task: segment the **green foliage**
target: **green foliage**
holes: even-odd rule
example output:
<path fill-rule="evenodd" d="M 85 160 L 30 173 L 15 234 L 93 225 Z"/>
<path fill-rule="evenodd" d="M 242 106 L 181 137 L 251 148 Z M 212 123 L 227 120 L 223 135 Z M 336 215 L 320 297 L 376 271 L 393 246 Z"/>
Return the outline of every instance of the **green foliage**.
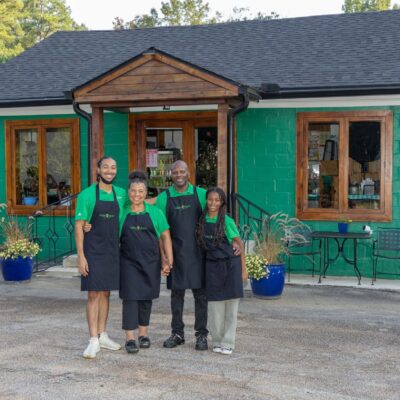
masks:
<path fill-rule="evenodd" d="M 79 25 L 72 19 L 70 8 L 65 4 L 65 0 L 0 0 L 0 14 L 2 17 L 0 21 L 0 62 L 4 62 L 10 58 L 17 55 L 23 51 L 39 42 L 53 33 L 60 30 L 83 30 L 87 29 L 83 24 Z"/>
<path fill-rule="evenodd" d="M 21 14 L 23 8 L 23 4 L 22 0 L 0 0 L 0 13 L 1 17 L 0 22 L 0 63 L 4 62 L 8 59 L 15 56 L 24 50 L 20 40 L 23 35 L 23 31 L 19 22 L 19 17 Z"/>
<path fill-rule="evenodd" d="M 391 0 L 346 0 L 342 6 L 342 10 L 346 13 L 364 12 L 371 11 L 382 11 L 391 9 L 398 9 L 399 5 L 395 4 L 391 8 Z"/>
<path fill-rule="evenodd" d="M 236 5 L 233 9 L 233 13 L 227 20 L 227 22 L 233 22 L 251 20 L 266 20 L 275 19 L 279 18 L 279 15 L 275 12 L 271 12 L 270 14 L 266 14 L 259 11 L 256 15 L 252 15 L 248 7 L 236 7 Z"/>
<path fill-rule="evenodd" d="M 209 3 L 202 0 L 171 0 L 161 3 L 161 7 L 160 12 L 153 8 L 150 10 L 150 14 L 137 15 L 130 21 L 125 22 L 122 18 L 118 17 L 114 18 L 113 27 L 115 30 L 165 26 L 192 25 L 207 24 L 211 24 L 223 21 L 221 12 L 217 12 L 212 16 Z M 229 22 L 256 19 L 260 20 L 278 18 L 278 14 L 272 12 L 270 15 L 259 12 L 255 15 L 250 14 L 249 8 L 243 8 L 234 7 L 232 16 L 228 18 L 225 22 Z"/>

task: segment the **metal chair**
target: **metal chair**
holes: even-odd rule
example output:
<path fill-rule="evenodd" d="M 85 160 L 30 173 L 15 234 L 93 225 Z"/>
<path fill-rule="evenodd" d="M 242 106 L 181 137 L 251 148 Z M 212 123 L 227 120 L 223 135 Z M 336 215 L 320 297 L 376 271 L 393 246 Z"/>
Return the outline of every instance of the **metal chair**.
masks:
<path fill-rule="evenodd" d="M 372 281 L 372 286 L 376 280 L 378 260 L 380 258 L 391 260 L 400 259 L 400 229 L 394 228 L 378 228 L 377 233 L 377 238 L 373 242 L 372 256 L 373 260 Z M 381 272 L 381 274 L 385 274 L 385 272 Z"/>
<path fill-rule="evenodd" d="M 291 264 L 291 260 L 292 256 L 302 256 L 306 258 L 311 261 L 312 265 L 312 269 L 303 269 L 300 271 L 312 271 L 312 278 L 315 274 L 315 258 L 318 254 L 319 258 L 319 267 L 318 274 L 321 269 L 322 256 L 321 247 L 321 239 L 312 239 L 312 231 L 308 228 L 301 227 L 295 231 L 295 237 L 291 238 L 289 237 L 287 242 L 288 274 L 288 282 L 290 282 Z"/>

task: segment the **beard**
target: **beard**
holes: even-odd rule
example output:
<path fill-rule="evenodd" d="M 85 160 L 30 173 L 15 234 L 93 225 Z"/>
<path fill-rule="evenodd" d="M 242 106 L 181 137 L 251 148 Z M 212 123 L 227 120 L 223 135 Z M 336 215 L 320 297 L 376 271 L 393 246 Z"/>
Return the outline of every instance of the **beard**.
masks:
<path fill-rule="evenodd" d="M 99 179 L 105 184 L 110 185 L 112 184 L 116 177 L 115 177 L 111 180 L 107 180 L 100 175 L 99 174 Z"/>

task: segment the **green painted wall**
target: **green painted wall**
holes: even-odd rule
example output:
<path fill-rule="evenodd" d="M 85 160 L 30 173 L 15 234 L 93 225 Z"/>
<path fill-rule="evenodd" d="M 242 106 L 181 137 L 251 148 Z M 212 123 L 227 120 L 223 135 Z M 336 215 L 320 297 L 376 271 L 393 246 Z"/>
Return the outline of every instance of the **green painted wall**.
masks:
<path fill-rule="evenodd" d="M 296 113 L 306 111 L 336 111 L 355 110 L 347 108 L 322 108 L 320 109 L 249 109 L 238 115 L 237 121 L 238 177 L 238 192 L 268 211 L 274 213 L 281 211 L 291 216 L 295 216 L 296 160 Z M 394 120 L 393 149 L 393 221 L 389 223 L 378 223 L 366 222 L 374 229 L 381 227 L 400 227 L 400 107 L 374 107 L 370 109 L 389 109 L 393 111 Z M 363 276 L 371 276 L 372 265 L 371 258 L 371 242 L 360 241 L 358 248 L 359 268 Z M 342 260 L 338 260 L 329 270 L 329 275 L 354 275 L 352 266 L 345 264 Z M 337 230 L 336 222 L 310 221 L 308 225 L 317 230 Z M 380 265 L 388 271 L 400 273 L 400 262 L 395 263 L 383 261 Z M 360 231 L 365 223 L 352 223 L 350 229 L 354 231 Z M 305 262 L 298 257 L 294 267 L 301 269 Z M 356 108 L 360 110 L 369 108 Z"/>

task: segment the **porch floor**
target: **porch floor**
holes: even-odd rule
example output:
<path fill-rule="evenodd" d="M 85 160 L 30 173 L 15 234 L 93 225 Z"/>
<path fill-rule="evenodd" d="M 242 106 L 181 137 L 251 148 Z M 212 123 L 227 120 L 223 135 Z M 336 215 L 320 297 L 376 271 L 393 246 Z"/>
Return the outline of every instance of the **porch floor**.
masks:
<path fill-rule="evenodd" d="M 358 285 L 357 278 L 352 276 L 328 276 L 322 279 L 322 283 L 318 283 L 319 276 L 315 275 L 313 278 L 311 275 L 291 274 L 289 283 L 286 274 L 286 284 L 291 285 L 318 286 L 329 286 L 348 287 L 362 289 L 375 290 L 400 291 L 400 279 L 379 279 L 371 286 L 371 278 L 366 277 L 362 277 L 360 286 Z"/>

